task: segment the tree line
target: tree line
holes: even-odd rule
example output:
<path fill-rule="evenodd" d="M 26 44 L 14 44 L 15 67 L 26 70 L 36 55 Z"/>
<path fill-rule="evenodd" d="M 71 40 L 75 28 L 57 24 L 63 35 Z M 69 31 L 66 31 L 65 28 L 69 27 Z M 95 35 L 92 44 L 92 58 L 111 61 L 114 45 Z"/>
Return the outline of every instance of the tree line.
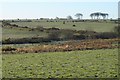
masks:
<path fill-rule="evenodd" d="M 92 18 L 90 19 L 105 19 L 103 20 L 108 19 L 109 14 L 107 13 L 97 12 L 93 12 L 95 13 L 91 13 L 89 16 Z M 73 19 L 71 15 L 69 15 L 65 18 L 61 18 L 57 17 L 54 19 L 59 20 L 57 19 L 64 20 L 72 20 Z M 73 16 L 77 17 L 78 21 L 79 20 L 83 18 L 83 14 L 81 13 L 77 13 Z M 39 18 L 42 20 L 49 20 L 49 18 Z M 25 19 L 29 22 L 30 22 L 32 21 Z M 19 21 L 21 19 L 16 19 Z M 37 20 L 39 20 L 38 18 Z M 51 19 L 52 21 L 52 18 Z"/>
<path fill-rule="evenodd" d="M 102 16 L 102 19 L 108 19 L 109 14 L 107 13 L 95 12 L 96 13 L 91 13 L 90 15 L 91 19 L 101 19 Z M 73 16 L 77 17 L 78 20 L 82 19 L 83 15 L 82 13 L 77 13 Z M 72 16 L 68 15 L 70 16 L 67 16 L 67 19 L 73 19 Z M 57 16 L 56 19 L 59 19 Z"/>

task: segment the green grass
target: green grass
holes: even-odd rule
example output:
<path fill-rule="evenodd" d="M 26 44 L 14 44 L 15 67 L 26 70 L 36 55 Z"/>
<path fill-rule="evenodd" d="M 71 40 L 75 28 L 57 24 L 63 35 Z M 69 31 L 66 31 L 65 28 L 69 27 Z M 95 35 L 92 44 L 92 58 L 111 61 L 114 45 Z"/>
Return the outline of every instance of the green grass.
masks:
<path fill-rule="evenodd" d="M 1 54 L 2 52 L 0 50 L 0 80 L 2 77 L 2 55 Z M 0 48 L 1 50 L 1 46 Z"/>
<path fill-rule="evenodd" d="M 3 68 L 3 77 L 6 78 L 20 77 L 23 78 L 49 78 L 47 77 L 62 78 L 83 78 L 89 77 L 93 78 L 95 77 L 104 78 L 117 77 L 117 70 L 118 64 L 117 55 L 118 57 L 117 49 L 104 49 L 106 50 L 100 49 L 102 50 L 92 50 L 80 51 L 62 52 L 56 52 L 44 53 L 40 53 L 32 54 L 34 53 L 24 54 L 3 54 L 2 58 Z"/>
<path fill-rule="evenodd" d="M 0 27 L 2 24 L 2 22 L 0 22 Z"/>
<path fill-rule="evenodd" d="M 46 36 L 46 33 L 45 32 L 37 31 L 29 31 L 29 29 L 22 28 L 24 29 L 20 28 L 9 28 L 6 27 L 2 28 L 2 39 L 5 40 L 3 39 L 14 38 L 22 38 L 29 37 L 42 36 Z"/>
<path fill-rule="evenodd" d="M 41 21 L 39 22 L 14 22 L 14 23 L 19 25 L 22 26 L 34 27 L 41 26 L 48 28 L 55 27 L 65 29 L 69 29 L 84 30 L 93 30 L 97 32 L 108 32 L 113 31 L 113 29 L 116 25 L 117 27 L 117 24 L 109 22 L 105 23 L 107 22 L 74 22 L 76 23 L 70 22 L 66 22 L 64 25 L 63 22 L 59 21 L 61 22 L 51 22 Z M 74 28 L 73 25 L 76 25 Z"/>
<path fill-rule="evenodd" d="M 58 22 L 51 22 L 42 21 L 38 22 L 14 22 L 14 24 L 16 24 L 20 26 L 27 26 L 33 28 L 37 27 L 38 26 L 42 26 L 46 28 L 57 27 L 57 28 L 68 29 L 83 30 L 92 30 L 98 32 L 108 32 L 113 31 L 114 28 L 117 24 L 109 22 L 108 23 L 104 22 L 74 22 L 76 23 L 70 22 L 66 22 L 66 24 L 62 24 L 64 23 L 62 21 Z M 26 37 L 41 36 L 47 36 L 48 33 L 39 31 L 34 30 L 36 31 L 29 31 L 29 29 L 15 28 L 4 27 L 3 29 L 2 27 L 2 39 L 5 40 L 3 39 L 14 38 L 22 38 Z M 77 26 L 73 27 L 73 25 L 74 24 Z"/>

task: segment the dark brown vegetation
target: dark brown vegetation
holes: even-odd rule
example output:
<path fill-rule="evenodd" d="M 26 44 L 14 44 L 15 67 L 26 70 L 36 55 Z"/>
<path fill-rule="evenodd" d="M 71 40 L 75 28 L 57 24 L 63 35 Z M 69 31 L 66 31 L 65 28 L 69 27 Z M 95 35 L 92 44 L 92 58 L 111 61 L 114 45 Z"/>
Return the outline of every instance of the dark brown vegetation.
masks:
<path fill-rule="evenodd" d="M 46 52 L 54 52 L 63 51 L 61 52 L 68 51 L 83 50 L 87 50 L 102 49 L 107 49 L 116 48 L 119 46 L 113 44 L 116 43 L 120 42 L 120 39 L 94 39 L 96 40 L 90 39 L 92 40 L 88 40 L 74 41 L 68 41 L 63 43 L 55 44 L 49 44 L 45 45 L 43 44 L 42 46 L 42 44 L 38 46 L 27 47 L 19 48 L 14 48 L 16 49 L 12 48 L 4 48 L 2 49 L 3 53 L 7 51 L 14 51 L 16 53 L 22 53 L 20 52 L 25 53 L 31 53 Z"/>
<path fill-rule="evenodd" d="M 16 49 L 17 48 L 13 48 L 9 46 L 5 47 L 4 48 L 3 46 L 2 51 L 15 51 Z"/>

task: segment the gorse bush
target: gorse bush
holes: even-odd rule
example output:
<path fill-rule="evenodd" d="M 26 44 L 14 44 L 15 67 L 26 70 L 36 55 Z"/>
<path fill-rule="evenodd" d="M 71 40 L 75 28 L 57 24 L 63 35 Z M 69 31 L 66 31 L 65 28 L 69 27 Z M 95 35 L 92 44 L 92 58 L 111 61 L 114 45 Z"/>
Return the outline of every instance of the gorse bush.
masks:
<path fill-rule="evenodd" d="M 42 26 L 38 26 L 34 29 L 41 31 L 44 31 L 46 29 Z"/>
<path fill-rule="evenodd" d="M 13 48 L 9 46 L 5 46 L 7 47 L 2 47 L 2 51 L 15 51 L 16 49 L 17 48 Z"/>
<path fill-rule="evenodd" d="M 104 32 L 102 33 L 98 33 L 96 36 L 97 39 L 104 39 L 117 38 L 118 37 L 116 33 L 112 32 Z"/>
<path fill-rule="evenodd" d="M 9 21 L 7 21 L 3 20 L 2 23 L 2 27 L 9 25 L 10 26 L 11 25 Z"/>
<path fill-rule="evenodd" d="M 5 41 L 7 40 L 3 40 L 2 43 L 3 44 L 18 44 L 31 43 L 37 43 L 46 42 L 50 42 L 50 39 L 41 37 L 33 37 L 31 38 L 27 37 L 29 38 L 24 38 L 16 39 L 10 38 L 12 39 Z"/>
<path fill-rule="evenodd" d="M 120 37 L 119 33 L 120 35 L 120 24 L 117 25 L 119 26 L 115 26 L 114 31 L 117 35 L 119 37 Z"/>
<path fill-rule="evenodd" d="M 78 34 L 80 35 L 73 35 L 73 39 L 77 40 L 81 40 L 86 38 L 86 36 L 82 34 Z"/>
<path fill-rule="evenodd" d="M 48 34 L 48 39 L 51 40 L 59 40 L 60 38 L 60 32 L 58 31 L 53 31 Z"/>
<path fill-rule="evenodd" d="M 32 43 L 36 43 L 49 42 L 54 41 L 69 40 L 78 40 L 93 39 L 107 39 L 118 38 L 118 35 L 116 33 L 112 32 L 105 32 L 101 33 L 87 34 L 90 32 L 83 34 L 77 33 L 74 31 L 64 30 L 60 31 L 62 30 L 57 31 L 56 30 L 52 31 L 49 32 L 47 37 L 33 37 L 21 38 L 17 39 L 9 38 L 2 41 L 2 44 L 17 44 Z"/>

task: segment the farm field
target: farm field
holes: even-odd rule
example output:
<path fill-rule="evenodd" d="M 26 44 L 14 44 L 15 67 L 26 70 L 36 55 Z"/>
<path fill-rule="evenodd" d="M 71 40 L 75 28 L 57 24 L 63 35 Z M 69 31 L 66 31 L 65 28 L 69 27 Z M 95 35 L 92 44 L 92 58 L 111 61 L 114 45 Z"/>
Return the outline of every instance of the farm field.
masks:
<path fill-rule="evenodd" d="M 2 64 L 3 71 L 2 69 L 3 77 L 4 78 L 52 78 L 87 78 L 96 78 L 94 77 L 103 78 L 113 78 L 117 77 L 118 65 L 118 49 L 102 49 L 98 50 L 91 50 L 79 51 L 61 52 L 52 52 L 46 53 L 48 52 L 42 53 L 38 53 L 18 54 L 3 54 L 2 56 L 2 60 L 3 66 Z"/>
<path fill-rule="evenodd" d="M 75 23 L 71 22 L 67 22 L 67 20 L 65 24 L 64 25 L 62 21 L 58 22 L 48 22 L 44 21 L 36 22 L 32 21 L 34 22 L 11 22 L 11 24 L 16 24 L 16 25 L 24 27 L 27 26 L 28 28 L 13 27 L 7 26 L 9 27 L 3 27 L 2 30 L 2 36 L 3 34 L 2 39 L 3 40 L 10 38 L 18 39 L 21 38 L 39 37 L 43 37 L 48 36 L 49 33 L 46 31 L 40 31 L 39 29 L 37 30 L 30 30 L 35 28 L 37 27 L 38 28 L 42 27 L 45 28 L 50 28 L 54 27 L 56 28 L 63 29 L 78 30 L 86 30 L 90 31 L 103 32 L 113 32 L 115 27 L 116 25 L 117 27 L 117 24 L 112 22 L 106 22 L 108 23 L 104 22 L 73 22 Z M 73 26 L 74 25 L 76 26 Z"/>
<path fill-rule="evenodd" d="M 40 27 L 40 26 L 43 27 L 49 28 L 54 27 L 62 29 L 66 29 L 81 30 L 90 30 L 98 32 L 108 32 L 113 31 L 113 29 L 116 25 L 117 27 L 117 24 L 112 22 L 73 22 L 75 23 L 71 22 L 65 22 L 65 24 L 63 24 L 63 21 L 57 22 L 50 22 L 42 21 L 36 22 L 32 21 L 34 22 L 14 22 L 11 24 L 16 24 L 22 26 L 27 26 L 31 28 Z M 76 27 L 73 26 L 74 24 L 75 26 Z M 108 27 L 109 25 L 109 29 Z"/>
<path fill-rule="evenodd" d="M 36 37 L 40 36 L 38 37 L 43 36 L 45 37 L 47 33 L 38 31 L 29 31 L 29 29 L 19 28 L 12 28 L 6 27 L 8 28 L 2 28 L 2 33 L 3 37 L 2 35 L 2 40 L 10 38 L 18 39 L 21 38 L 29 37 L 33 37 L 38 36 Z"/>
<path fill-rule="evenodd" d="M 2 41 L 3 39 L 2 52 L 2 77 L 5 78 L 117 78 L 118 76 L 118 51 L 117 49 L 119 40 L 120 40 L 116 35 L 116 32 L 113 32 L 117 24 L 112 22 L 86 22 L 72 22 L 66 21 L 63 25 L 63 21 L 59 22 L 52 22 L 40 21 L 36 22 L 32 21 L 33 22 L 14 22 L 10 23 L 4 22 L 2 29 Z M 103 32 L 104 34 L 101 33 Z"/>
<path fill-rule="evenodd" d="M 2 22 L 0 22 L 0 27 L 2 24 Z"/>
<path fill-rule="evenodd" d="M 0 50 L 0 80 L 2 77 L 2 53 L 1 55 L 2 52 Z M 0 46 L 0 48 L 1 48 L 1 47 Z"/>
<path fill-rule="evenodd" d="M 59 79 L 60 78 L 64 80 L 68 79 L 83 80 L 83 79 L 88 80 L 98 80 L 96 79 L 103 80 L 115 80 L 119 79 L 120 73 L 119 68 L 120 70 L 119 59 L 119 53 L 118 49 L 120 48 L 119 44 L 120 42 L 119 30 L 120 31 L 119 21 L 119 17 L 117 11 L 118 2 L 90 2 L 71 2 L 67 1 L 58 3 L 53 1 L 49 2 L 45 1 L 36 2 L 31 0 L 32 2 L 11 2 L 9 3 L 3 2 L 2 7 L 2 12 L 4 15 L 0 17 L 0 56 L 0 80 L 11 80 L 15 79 L 24 80 L 48 79 Z"/>

